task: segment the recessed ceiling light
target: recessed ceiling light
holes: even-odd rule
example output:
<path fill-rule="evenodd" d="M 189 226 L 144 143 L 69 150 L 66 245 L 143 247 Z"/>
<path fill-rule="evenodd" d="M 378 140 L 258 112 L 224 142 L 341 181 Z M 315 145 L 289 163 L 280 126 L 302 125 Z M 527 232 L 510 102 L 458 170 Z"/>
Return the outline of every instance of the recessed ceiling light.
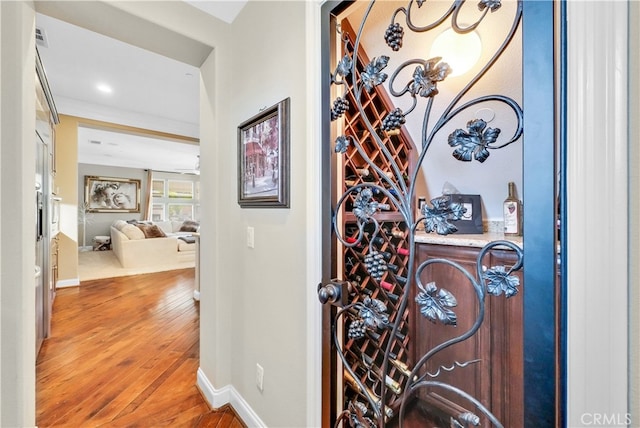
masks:
<path fill-rule="evenodd" d="M 113 92 L 113 90 L 110 86 L 106 84 L 101 83 L 96 86 L 97 90 L 103 93 L 108 94 L 109 94 Z"/>

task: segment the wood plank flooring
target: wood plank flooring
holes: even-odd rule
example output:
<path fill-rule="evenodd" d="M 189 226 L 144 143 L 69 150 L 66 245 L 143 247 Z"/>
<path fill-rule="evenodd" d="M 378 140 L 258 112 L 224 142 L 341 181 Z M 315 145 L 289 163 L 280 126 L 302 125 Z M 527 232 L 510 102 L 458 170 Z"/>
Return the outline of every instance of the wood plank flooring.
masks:
<path fill-rule="evenodd" d="M 193 300 L 194 268 L 159 273 L 86 281 L 79 287 L 59 289 L 54 304 L 51 337 L 45 340 L 37 359 L 37 410 L 36 421 L 38 427 L 199 427 L 240 428 L 245 427 L 230 406 L 212 412 L 196 386 L 196 374 L 199 364 L 199 304 Z"/>

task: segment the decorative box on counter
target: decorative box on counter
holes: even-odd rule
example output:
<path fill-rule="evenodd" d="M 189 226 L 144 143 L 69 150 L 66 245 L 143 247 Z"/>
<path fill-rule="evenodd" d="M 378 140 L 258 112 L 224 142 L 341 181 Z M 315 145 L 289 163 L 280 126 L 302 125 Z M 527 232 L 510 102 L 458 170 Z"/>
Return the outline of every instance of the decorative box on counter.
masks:
<path fill-rule="evenodd" d="M 451 194 L 451 203 L 461 204 L 465 208 L 465 212 L 460 220 L 452 220 L 451 223 L 455 225 L 458 230 L 454 233 L 463 234 L 484 234 L 481 196 L 479 195 Z"/>

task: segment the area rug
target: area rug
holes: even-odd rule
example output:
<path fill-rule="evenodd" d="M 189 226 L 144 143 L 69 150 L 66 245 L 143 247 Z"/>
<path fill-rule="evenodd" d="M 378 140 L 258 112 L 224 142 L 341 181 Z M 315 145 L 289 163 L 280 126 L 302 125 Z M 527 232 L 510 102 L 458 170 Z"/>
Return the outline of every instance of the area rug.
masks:
<path fill-rule="evenodd" d="M 108 250 L 106 251 L 89 251 L 79 252 L 79 264 L 78 268 L 80 281 L 115 277 L 133 275 L 189 268 L 195 268 L 195 261 L 181 262 L 173 264 L 164 264 L 153 266 L 138 268 L 123 268 L 118 260 L 112 251 Z"/>

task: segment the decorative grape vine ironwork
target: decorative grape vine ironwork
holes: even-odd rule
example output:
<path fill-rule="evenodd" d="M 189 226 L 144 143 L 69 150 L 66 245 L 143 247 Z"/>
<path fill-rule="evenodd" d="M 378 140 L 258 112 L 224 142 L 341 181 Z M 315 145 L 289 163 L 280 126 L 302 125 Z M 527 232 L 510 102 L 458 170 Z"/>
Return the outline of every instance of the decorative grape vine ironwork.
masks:
<path fill-rule="evenodd" d="M 337 135 L 333 151 L 341 157 L 354 148 L 378 179 L 349 187 L 336 203 L 335 212 L 339 212 L 349 201 L 357 224 L 355 236 L 344 237 L 337 216 L 333 216 L 333 229 L 338 241 L 347 249 L 370 242 L 364 261 L 370 279 L 380 285 L 382 276 L 390 268 L 384 256 L 374 248 L 372 241 L 380 233 L 381 223 L 377 218 L 381 211 L 395 210 L 402 216 L 408 230 L 409 248 L 414 248 L 414 236 L 417 226 L 422 223 L 427 231 L 445 235 L 457 231 L 452 221 L 460 219 L 466 210 L 447 196 L 435 198 L 423 206 L 417 219 L 414 207 L 417 175 L 431 145 L 443 139 L 441 133 L 447 124 L 473 106 L 489 102 L 503 103 L 513 111 L 515 121 L 514 134 L 504 138 L 500 129 L 489 127 L 481 118 L 471 118 L 464 129 L 456 129 L 446 137 L 454 158 L 464 162 L 485 162 L 493 151 L 517 142 L 523 133 L 523 112 L 516 101 L 504 95 L 486 94 L 463 102 L 463 98 L 491 68 L 508 47 L 521 21 L 522 1 L 518 0 L 510 28 L 497 50 L 461 90 L 450 99 L 438 117 L 433 117 L 433 103 L 453 69 L 439 57 L 406 59 L 391 71 L 387 70 L 391 57 L 384 53 L 374 57 L 357 70 L 363 30 L 375 4 L 375 0 L 369 3 L 353 43 L 342 33 L 343 55 L 331 75 L 331 85 L 343 88 L 342 94 L 335 97 L 330 107 L 330 121 L 338 121 L 352 107 L 363 117 L 370 139 L 379 149 L 391 171 L 384 171 L 371 159 L 359 140 L 349 135 Z M 427 362 L 440 351 L 473 336 L 484 321 L 485 298 L 489 295 L 509 298 L 518 294 L 519 278 L 513 273 L 523 267 L 523 250 L 508 240 L 489 242 L 479 253 L 476 262 L 476 272 L 472 273 L 456 262 L 444 259 L 430 259 L 415 267 L 414 251 L 409 253 L 408 277 L 396 307 L 389 307 L 380 300 L 367 296 L 354 303 L 343 305 L 337 312 L 332 327 L 334 345 L 343 364 L 345 380 L 359 393 L 360 400 L 348 400 L 335 425 L 346 422 L 352 427 L 383 427 L 395 415 L 387 405 L 387 388 L 402 396 L 398 416 L 401 426 L 408 401 L 418 390 L 426 388 L 446 390 L 474 404 L 477 413 L 463 413 L 456 422 L 460 426 L 479 425 L 481 415 L 497 426 L 502 426 L 493 414 L 477 399 L 461 389 L 436 380 L 442 371 L 454 370 L 479 361 L 452 362 L 450 366 L 441 366 L 434 374 L 424 370 Z M 477 300 L 478 315 L 473 325 L 466 331 L 432 348 L 410 368 L 390 357 L 393 340 L 387 342 L 381 367 L 376 368 L 366 360 L 367 375 L 385 379 L 391 365 L 406 374 L 407 380 L 402 392 L 390 381 L 379 382 L 379 390 L 373 390 L 364 384 L 347 359 L 338 326 L 345 325 L 347 339 L 357 341 L 387 329 L 392 337 L 400 337 L 401 314 L 408 308 L 412 288 L 421 314 L 431 322 L 452 326 L 457 326 L 457 299 L 447 288 L 447 284 L 421 283 L 421 273 L 432 264 L 443 264 L 462 272 Z M 501 0 L 480 0 L 475 2 L 478 18 L 470 24 L 462 24 L 459 15 L 467 0 L 454 0 L 448 10 L 433 18 L 427 0 L 409 0 L 407 5 L 395 10 L 383 37 L 391 55 L 397 55 L 406 47 L 408 34 L 431 31 L 449 20 L 452 29 L 462 35 L 478 29 L 488 13 L 497 13 L 502 7 Z M 406 178 L 387 147 L 382 143 L 380 134 L 397 131 L 406 124 L 408 117 L 422 112 L 421 151 L 414 171 Z M 374 126 L 361 102 L 362 96 L 386 84 L 386 93 L 397 99 L 409 97 L 411 105 L 408 109 L 393 108 Z M 518 257 L 514 266 L 493 266 L 483 271 L 482 261 L 487 252 L 497 247 L 512 250 Z M 412 77 L 405 84 L 399 81 L 408 74 Z M 381 195 L 390 203 L 377 202 Z M 352 105 L 347 96 L 348 91 L 352 92 Z M 335 296 L 335 289 L 323 296 Z"/>

